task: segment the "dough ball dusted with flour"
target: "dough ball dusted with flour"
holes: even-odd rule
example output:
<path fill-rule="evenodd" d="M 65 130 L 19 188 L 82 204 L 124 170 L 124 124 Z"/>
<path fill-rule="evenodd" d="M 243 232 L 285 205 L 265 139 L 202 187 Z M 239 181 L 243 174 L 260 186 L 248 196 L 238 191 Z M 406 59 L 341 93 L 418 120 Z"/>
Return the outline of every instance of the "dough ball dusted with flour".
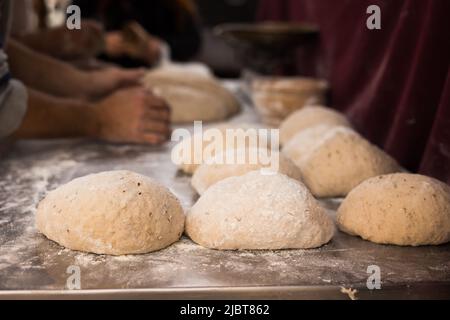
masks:
<path fill-rule="evenodd" d="M 450 186 L 429 177 L 412 174 L 399 173 L 371 178 L 361 184 L 350 193 L 339 208 L 337 218 L 338 223 L 341 230 L 352 235 L 356 235 L 373 242 L 383 244 L 391 244 L 404 246 L 439 245 L 450 241 Z"/>
<path fill-rule="evenodd" d="M 240 108 L 239 102 L 233 95 L 212 77 L 204 76 L 187 71 L 183 72 L 175 70 L 167 70 L 163 68 L 149 72 L 145 77 L 143 81 L 144 85 L 152 89 L 154 93 L 167 101 L 171 107 L 171 119 L 173 123 L 186 123 L 196 121 L 221 121 L 238 112 Z"/>
<path fill-rule="evenodd" d="M 299 132 L 306 129 L 319 125 L 326 125 L 330 127 L 337 126 L 351 127 L 351 126 L 347 118 L 342 114 L 330 108 L 319 106 L 308 106 L 291 114 L 280 126 L 280 140 L 282 145 L 284 145 Z"/>
<path fill-rule="evenodd" d="M 345 196 L 360 183 L 369 178 L 376 176 L 401 171 L 395 160 L 351 129 L 344 127 L 333 127 L 319 126 L 301 132 L 291 139 L 283 149 L 283 153 L 289 158 L 300 168 L 304 182 L 316 197 L 334 197 Z"/>
<path fill-rule="evenodd" d="M 230 177 L 215 184 L 208 189 L 188 213 L 186 223 L 186 232 L 193 241 L 205 247 L 216 249 L 230 250 L 241 249 L 266 249 L 273 250 L 277 249 L 312 248 L 318 247 L 330 241 L 334 233 L 334 225 L 331 219 L 303 184 L 282 174 L 268 175 L 263 175 L 258 171 L 254 171 L 240 177 Z"/>
<path fill-rule="evenodd" d="M 300 171 L 292 161 L 277 151 L 251 147 L 253 148 L 247 148 L 229 149 L 219 153 L 213 158 L 211 163 L 205 163 L 198 168 L 193 175 L 191 183 L 195 190 L 201 195 L 212 185 L 226 178 L 234 176 L 240 176 L 252 171 L 261 170 L 278 172 L 297 180 L 301 180 L 301 175 Z M 235 163 L 226 163 L 227 159 L 233 159 Z M 210 162 L 210 158 L 206 161 Z"/>
<path fill-rule="evenodd" d="M 329 131 L 335 127 L 327 125 L 319 125 L 304 130 L 294 136 L 282 149 L 282 153 L 300 167 L 300 160 L 308 155 L 316 148 L 318 144 L 326 135 Z"/>
<path fill-rule="evenodd" d="M 270 130 L 258 124 L 248 123 L 223 123 L 212 127 L 205 128 L 202 132 L 193 134 L 192 136 L 181 141 L 173 148 L 172 153 L 173 160 L 177 163 L 182 171 L 188 174 L 193 174 L 202 163 L 207 152 L 205 152 L 215 139 L 218 134 L 220 137 L 221 145 L 220 152 L 230 148 L 236 148 L 236 141 L 244 141 L 245 147 L 261 147 L 264 145 L 270 146 L 270 140 L 264 135 L 257 130 L 263 129 Z M 235 135 L 228 140 L 226 133 L 228 129 L 233 130 Z M 213 152 L 211 156 L 216 155 Z"/>
<path fill-rule="evenodd" d="M 37 228 L 48 238 L 69 249 L 100 254 L 120 255 L 127 254 L 140 254 L 158 250 L 166 247 L 179 239 L 183 231 L 185 217 L 181 206 L 178 200 L 168 189 L 149 178 L 129 171 L 112 171 L 89 175 L 76 179 L 64 185 L 49 193 L 39 204 L 36 217 Z"/>

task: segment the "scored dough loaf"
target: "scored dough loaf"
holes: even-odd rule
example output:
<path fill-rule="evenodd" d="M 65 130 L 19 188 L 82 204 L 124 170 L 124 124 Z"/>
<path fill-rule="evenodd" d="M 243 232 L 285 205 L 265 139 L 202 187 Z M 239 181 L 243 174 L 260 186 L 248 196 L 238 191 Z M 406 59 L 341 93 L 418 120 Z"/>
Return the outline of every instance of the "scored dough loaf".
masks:
<path fill-rule="evenodd" d="M 285 249 L 303 249 L 320 247 L 330 241 L 334 233 L 334 225 L 332 220 L 325 211 L 302 183 L 281 174 L 269 175 L 263 175 L 258 171 L 254 171 L 241 176 L 227 178 L 211 186 L 201 197 L 188 213 L 186 220 L 186 232 L 193 241 L 205 247 L 225 250 L 248 249 L 266 249 L 270 250 Z"/>
<path fill-rule="evenodd" d="M 252 148 L 229 149 L 219 153 L 214 158 L 214 164 L 204 163 L 194 172 L 191 183 L 195 190 L 201 195 L 212 185 L 226 178 L 234 176 L 240 176 L 252 171 L 259 170 L 265 168 L 270 169 L 271 165 L 265 162 L 266 160 L 277 161 L 276 168 L 277 172 L 284 174 L 296 180 L 301 180 L 301 175 L 300 171 L 292 161 L 277 151 L 252 147 Z M 246 162 L 231 164 L 217 161 L 225 159 L 230 156 L 233 159 L 242 159 Z M 255 159 L 250 155 L 257 155 Z"/>
<path fill-rule="evenodd" d="M 383 244 L 391 244 L 404 246 L 439 245 L 450 241 L 450 186 L 429 177 L 413 174 L 400 173 L 370 178 L 351 191 L 338 210 L 337 220 L 341 230 L 352 235 L 356 235 L 373 242 Z"/>
<path fill-rule="evenodd" d="M 235 130 L 240 128 L 244 132 L 238 132 L 238 137 L 254 137 L 255 139 L 246 140 L 246 147 L 255 147 L 254 143 L 256 142 L 257 146 L 261 146 L 265 141 L 264 137 L 256 130 L 263 129 L 268 129 L 258 124 L 246 123 L 223 123 L 216 126 L 207 128 L 203 130 L 202 134 L 197 133 L 186 139 L 178 143 L 173 149 L 172 155 L 175 157 L 176 163 L 180 163 L 179 168 L 184 172 L 188 174 L 193 174 L 203 161 L 203 154 L 205 150 L 212 142 L 205 139 L 204 135 L 210 132 L 214 129 L 218 130 L 223 136 L 223 150 L 235 147 L 234 141 L 228 141 L 226 138 L 226 133 L 227 129 Z M 182 151 L 191 150 L 190 154 Z M 271 141 L 267 141 L 269 147 Z"/>
<path fill-rule="evenodd" d="M 158 250 L 166 247 L 179 239 L 182 234 L 184 226 L 184 212 L 178 200 L 168 189 L 149 178 L 129 171 L 111 171 L 90 175 L 75 179 L 51 192 L 39 204 L 36 216 L 36 223 L 38 230 L 48 238 L 69 249 L 100 254 L 120 255 L 127 254 L 140 254 Z"/>
<path fill-rule="evenodd" d="M 308 128 L 319 125 L 338 126 L 351 127 L 350 123 L 344 115 L 330 108 L 319 106 L 306 106 L 306 107 L 293 113 L 287 118 L 283 122 L 280 127 L 280 141 L 282 145 L 284 145 L 299 132 Z"/>
<path fill-rule="evenodd" d="M 345 196 L 360 183 L 369 178 L 384 174 L 399 172 L 400 168 L 395 160 L 351 129 L 344 127 L 333 127 L 319 126 L 304 130 L 293 137 L 283 150 L 284 154 L 289 158 L 300 168 L 304 182 L 316 197 L 336 197 Z"/>
<path fill-rule="evenodd" d="M 166 100 L 171 107 L 171 119 L 173 123 L 186 123 L 196 121 L 221 121 L 238 112 L 240 108 L 239 103 L 233 95 L 212 77 L 201 76 L 194 73 L 175 71 L 171 71 L 163 69 L 151 71 L 145 76 L 143 82 L 145 86 L 151 88 L 155 94 Z"/>

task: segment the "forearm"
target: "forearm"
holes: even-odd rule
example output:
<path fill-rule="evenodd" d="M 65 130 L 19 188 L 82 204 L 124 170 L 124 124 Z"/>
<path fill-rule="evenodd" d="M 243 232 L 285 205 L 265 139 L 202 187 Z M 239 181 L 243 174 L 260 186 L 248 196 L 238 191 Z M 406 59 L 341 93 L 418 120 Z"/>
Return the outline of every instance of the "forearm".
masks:
<path fill-rule="evenodd" d="M 16 39 L 27 46 L 35 50 L 60 59 L 67 60 L 73 60 L 93 58 L 101 53 L 104 49 L 104 33 L 101 25 L 94 21 L 87 20 L 83 20 L 81 30 L 69 30 L 65 25 L 58 27 L 42 30 L 38 30 L 34 32 L 19 36 Z"/>
<path fill-rule="evenodd" d="M 97 117 L 93 106 L 87 103 L 76 100 L 55 97 L 30 89 L 29 88 L 28 111 L 20 127 L 13 136 L 16 138 L 51 138 L 86 137 L 96 137 L 98 130 L 98 126 Z"/>
<path fill-rule="evenodd" d="M 86 97 L 90 95 L 89 78 L 87 74 L 66 63 L 57 60 L 34 51 L 14 40 L 8 40 L 7 53 L 9 57 L 10 69 L 15 78 L 19 79 L 28 86 L 44 92 L 63 97 Z"/>
<path fill-rule="evenodd" d="M 15 39 L 30 48 L 37 51 L 42 53 L 47 54 L 53 57 L 65 57 L 61 53 L 62 51 L 59 44 L 61 43 L 60 38 L 59 30 L 50 29 L 46 30 L 39 31 L 35 33 L 31 33 L 20 37 L 16 37 Z"/>

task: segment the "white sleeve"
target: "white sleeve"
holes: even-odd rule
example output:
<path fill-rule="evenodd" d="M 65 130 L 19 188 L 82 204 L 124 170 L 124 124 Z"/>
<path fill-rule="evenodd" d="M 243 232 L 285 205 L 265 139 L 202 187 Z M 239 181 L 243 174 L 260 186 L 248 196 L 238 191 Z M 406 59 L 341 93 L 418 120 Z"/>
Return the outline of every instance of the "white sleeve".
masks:
<path fill-rule="evenodd" d="M 8 83 L 0 88 L 0 139 L 8 136 L 18 129 L 25 115 L 27 107 L 27 90 L 23 84 L 15 80 L 10 80 Z"/>
<path fill-rule="evenodd" d="M 27 104 L 27 91 L 23 84 L 17 81 L 12 79 L 9 71 L 8 58 L 3 49 L 5 43 L 7 38 L 11 14 L 11 2 L 8 0 L 0 0 L 0 139 L 11 135 L 20 125 L 26 112 Z"/>
<path fill-rule="evenodd" d="M 11 79 L 7 60 L 7 56 L 1 48 L 0 50 L 0 138 L 2 138 L 11 135 L 20 125 L 26 111 L 27 105 L 27 91 L 23 84 L 18 81 Z"/>

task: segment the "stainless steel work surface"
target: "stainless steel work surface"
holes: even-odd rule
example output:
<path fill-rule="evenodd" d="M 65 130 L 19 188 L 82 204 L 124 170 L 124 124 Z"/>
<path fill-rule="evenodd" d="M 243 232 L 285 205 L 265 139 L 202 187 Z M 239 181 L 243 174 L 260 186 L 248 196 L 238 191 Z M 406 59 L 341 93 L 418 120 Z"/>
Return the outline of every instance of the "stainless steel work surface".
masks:
<path fill-rule="evenodd" d="M 378 245 L 338 232 L 330 243 L 319 249 L 275 251 L 215 251 L 198 246 L 186 238 L 161 251 L 142 255 L 116 257 L 75 252 L 61 247 L 38 233 L 34 225 L 35 207 L 46 192 L 77 177 L 106 170 L 127 169 L 153 177 L 167 186 L 181 199 L 183 206 L 187 209 L 196 201 L 196 194 L 190 186 L 190 177 L 180 174 L 170 160 L 171 144 L 161 147 L 104 144 L 91 141 L 72 140 L 54 141 L 23 141 L 16 144 L 8 157 L 0 161 L 0 298 L 81 298 L 315 298 L 349 298 L 348 294 L 341 293 L 341 287 L 358 289 L 357 298 L 400 297 L 408 298 L 450 297 L 450 246 L 404 247 Z M 381 290 L 368 290 L 365 285 L 368 278 L 367 267 L 377 265 L 381 271 Z M 69 266 L 78 266 L 81 273 L 81 291 L 69 291 L 66 286 Z M 232 122 L 254 121 L 256 117 L 247 105 L 243 113 Z M 339 202 L 330 200 L 322 202 L 330 209 L 336 208 Z"/>

